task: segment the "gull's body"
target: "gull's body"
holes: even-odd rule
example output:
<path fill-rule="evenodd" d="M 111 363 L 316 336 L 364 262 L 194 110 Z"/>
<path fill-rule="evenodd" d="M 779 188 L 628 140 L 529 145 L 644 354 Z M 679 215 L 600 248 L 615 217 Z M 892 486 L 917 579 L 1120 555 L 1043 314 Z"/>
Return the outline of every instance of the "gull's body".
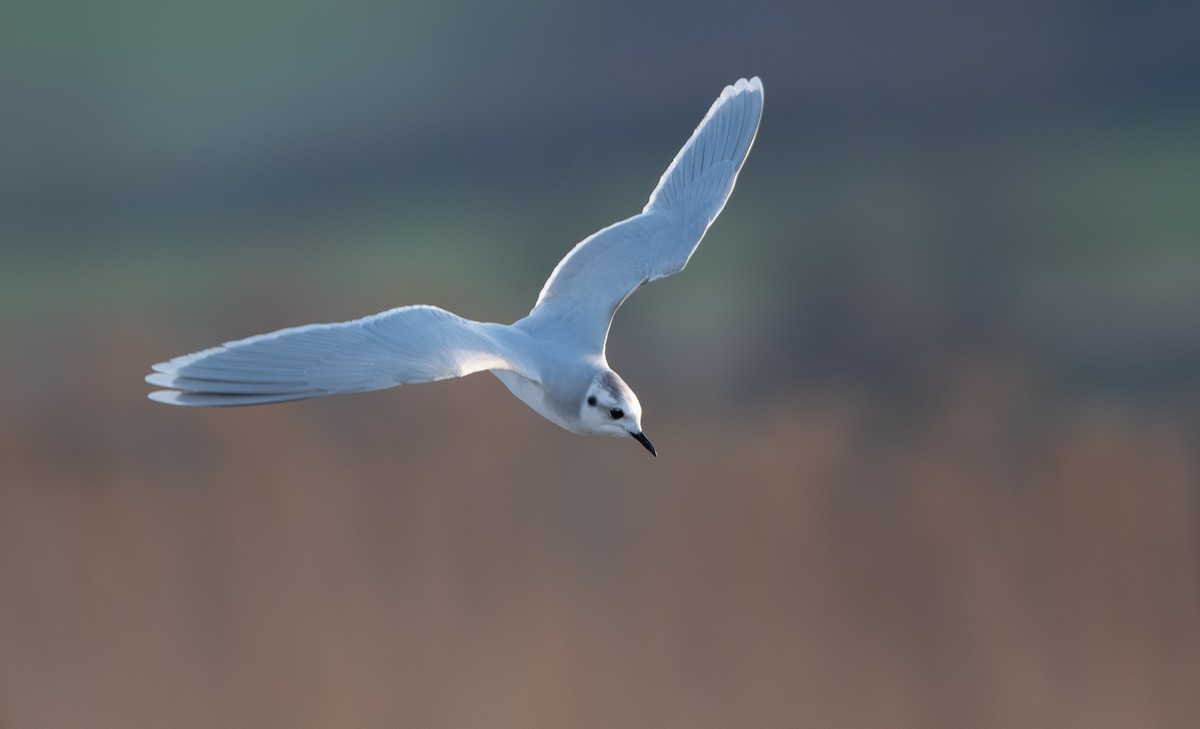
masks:
<path fill-rule="evenodd" d="M 654 453 L 641 428 L 641 407 L 633 392 L 608 365 L 604 355 L 608 329 L 617 307 L 640 286 L 682 270 L 728 198 L 757 131 L 763 104 L 762 82 L 755 78 L 726 87 L 664 174 L 641 213 L 595 233 L 577 245 L 555 268 L 529 315 L 511 325 L 470 321 L 433 306 L 407 306 L 348 322 L 295 327 L 244 339 L 154 365 L 146 381 L 168 389 L 150 393 L 154 401 L 185 406 L 230 406 L 264 404 L 441 380 L 489 370 L 516 396 L 548 420 L 574 433 L 632 436 Z"/>

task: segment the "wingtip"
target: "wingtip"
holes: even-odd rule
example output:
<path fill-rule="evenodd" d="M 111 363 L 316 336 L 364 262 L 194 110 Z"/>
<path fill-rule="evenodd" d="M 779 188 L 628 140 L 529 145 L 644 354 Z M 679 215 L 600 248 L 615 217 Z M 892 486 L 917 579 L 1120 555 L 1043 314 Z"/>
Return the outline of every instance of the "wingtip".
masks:
<path fill-rule="evenodd" d="M 730 87 L 736 93 L 743 93 L 749 91 L 756 91 L 761 93 L 763 89 L 762 81 L 759 76 L 754 76 L 748 79 L 742 77 Z"/>
<path fill-rule="evenodd" d="M 151 401 L 164 404 L 170 404 L 175 405 L 179 404 L 178 397 L 181 393 L 175 390 L 159 390 L 148 393 L 147 398 Z"/>
<path fill-rule="evenodd" d="M 764 96 L 763 87 L 760 77 L 755 76 L 748 79 L 742 78 L 725 87 L 717 101 L 714 104 L 714 108 L 731 98 L 745 94 L 757 95 L 760 99 Z"/>
<path fill-rule="evenodd" d="M 154 371 L 144 377 L 144 381 L 149 384 L 161 387 L 172 387 L 171 382 L 174 378 L 174 375 L 158 371 Z"/>

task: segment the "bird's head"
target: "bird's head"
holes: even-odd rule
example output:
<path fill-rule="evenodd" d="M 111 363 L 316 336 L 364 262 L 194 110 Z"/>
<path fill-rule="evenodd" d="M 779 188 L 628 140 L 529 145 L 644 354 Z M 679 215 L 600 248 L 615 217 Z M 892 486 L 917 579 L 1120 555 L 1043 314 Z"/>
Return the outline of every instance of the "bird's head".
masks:
<path fill-rule="evenodd" d="M 637 440 L 652 454 L 656 456 L 656 450 L 641 429 L 642 410 L 637 397 L 629 387 L 615 372 L 606 369 L 598 372 L 588 387 L 580 406 L 581 430 L 587 434 L 632 437 Z"/>

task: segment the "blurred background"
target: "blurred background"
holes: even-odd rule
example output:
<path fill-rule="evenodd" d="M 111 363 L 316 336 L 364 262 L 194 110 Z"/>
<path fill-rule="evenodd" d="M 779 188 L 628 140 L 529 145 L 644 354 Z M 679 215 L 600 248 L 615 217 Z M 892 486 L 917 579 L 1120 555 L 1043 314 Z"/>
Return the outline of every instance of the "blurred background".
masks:
<path fill-rule="evenodd" d="M 1200 4 L 1179 2 L 692 2 L 257 2 L 236 4 L 16 1 L 0 13 L 0 727 L 1193 727 L 1200 712 Z M 472 318 L 509 322 L 523 316 L 558 259 L 586 234 L 639 210 L 663 170 L 724 85 L 757 73 L 766 85 L 765 121 L 734 195 L 685 274 L 644 289 L 619 312 L 608 358 L 640 394 L 658 460 L 631 441 L 571 436 L 524 408 L 492 376 L 262 409 L 183 411 L 147 402 L 149 363 L 281 326 L 349 319 L 405 303 L 433 303 Z"/>

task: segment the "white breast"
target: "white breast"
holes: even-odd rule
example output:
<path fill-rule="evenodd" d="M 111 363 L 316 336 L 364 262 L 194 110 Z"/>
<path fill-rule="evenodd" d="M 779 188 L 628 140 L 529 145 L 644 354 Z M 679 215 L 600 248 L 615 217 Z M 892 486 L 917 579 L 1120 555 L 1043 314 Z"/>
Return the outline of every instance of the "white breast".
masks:
<path fill-rule="evenodd" d="M 540 415 L 570 432 L 581 432 L 576 423 L 572 423 L 554 404 L 540 384 L 509 371 L 501 370 L 491 370 L 492 373 L 519 399 Z"/>

